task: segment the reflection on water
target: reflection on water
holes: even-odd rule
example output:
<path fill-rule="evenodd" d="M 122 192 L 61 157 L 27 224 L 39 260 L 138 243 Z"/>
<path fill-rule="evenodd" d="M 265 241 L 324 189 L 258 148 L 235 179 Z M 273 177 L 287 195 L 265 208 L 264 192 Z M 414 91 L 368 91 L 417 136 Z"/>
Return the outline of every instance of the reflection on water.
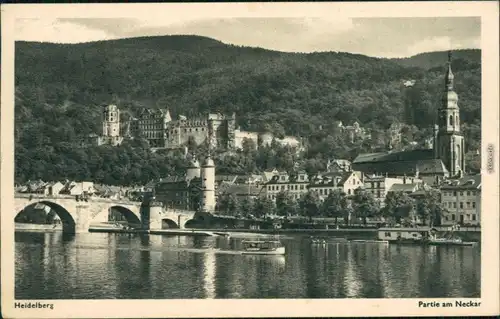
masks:
<path fill-rule="evenodd" d="M 151 236 L 132 234 L 102 234 L 92 233 L 69 236 L 61 233 L 33 233 L 21 232 L 16 234 L 15 259 L 17 299 L 119 299 L 254 298 L 393 298 L 444 297 L 480 297 L 480 247 L 440 247 L 404 246 L 363 243 L 332 243 L 324 245 L 311 245 L 310 241 L 300 237 L 283 239 L 287 252 L 287 256 L 264 256 L 228 254 L 212 249 L 236 250 L 241 248 L 241 240 L 216 237 Z"/>

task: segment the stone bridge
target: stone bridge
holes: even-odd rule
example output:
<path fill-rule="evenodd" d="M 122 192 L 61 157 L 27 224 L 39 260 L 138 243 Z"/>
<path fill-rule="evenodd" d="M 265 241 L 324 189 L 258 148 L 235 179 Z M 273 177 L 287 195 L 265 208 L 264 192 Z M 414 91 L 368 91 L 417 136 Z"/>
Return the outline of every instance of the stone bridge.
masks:
<path fill-rule="evenodd" d="M 195 218 L 196 212 L 179 210 L 162 209 L 157 213 L 145 216 L 144 208 L 141 212 L 141 203 L 123 200 L 116 200 L 101 198 L 90 198 L 86 201 L 77 201 L 74 196 L 64 196 L 60 195 L 51 197 L 42 195 L 32 194 L 23 194 L 15 193 L 15 216 L 25 209 L 26 207 L 40 203 L 50 207 L 60 217 L 63 227 L 63 232 L 87 232 L 91 224 L 108 222 L 108 212 L 112 208 L 121 213 L 126 219 L 129 224 L 146 229 L 177 228 L 184 229 L 187 223 Z"/>

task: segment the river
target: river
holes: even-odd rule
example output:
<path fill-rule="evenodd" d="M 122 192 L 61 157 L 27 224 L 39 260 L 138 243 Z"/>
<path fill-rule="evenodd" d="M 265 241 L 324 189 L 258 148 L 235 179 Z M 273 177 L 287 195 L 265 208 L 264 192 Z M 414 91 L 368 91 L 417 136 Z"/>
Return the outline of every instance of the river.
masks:
<path fill-rule="evenodd" d="M 480 297 L 481 259 L 480 247 L 436 247 L 387 245 L 375 243 L 331 243 L 324 245 L 312 245 L 307 237 L 292 236 L 282 239 L 287 251 L 286 256 L 252 256 L 217 252 L 210 248 L 237 249 L 241 244 L 241 239 L 217 237 L 200 237 L 90 233 L 68 235 L 57 233 L 15 232 L 15 299 L 171 299 L 204 298 L 389 298 Z"/>

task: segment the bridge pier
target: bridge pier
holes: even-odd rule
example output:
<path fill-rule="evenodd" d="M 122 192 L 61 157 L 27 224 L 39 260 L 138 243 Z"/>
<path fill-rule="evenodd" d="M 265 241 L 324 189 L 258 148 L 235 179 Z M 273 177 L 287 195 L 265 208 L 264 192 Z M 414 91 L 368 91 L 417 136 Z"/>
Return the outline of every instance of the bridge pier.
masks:
<path fill-rule="evenodd" d="M 163 211 L 162 203 L 152 200 L 148 201 L 144 201 L 141 205 L 140 212 L 141 217 L 142 229 L 147 230 L 162 230 L 162 219 L 161 215 Z"/>

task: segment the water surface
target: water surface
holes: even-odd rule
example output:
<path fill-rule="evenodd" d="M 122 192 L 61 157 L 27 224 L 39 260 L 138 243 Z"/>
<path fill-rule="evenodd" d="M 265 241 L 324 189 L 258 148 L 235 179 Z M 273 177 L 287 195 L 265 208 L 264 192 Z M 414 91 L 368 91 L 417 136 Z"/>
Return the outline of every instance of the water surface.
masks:
<path fill-rule="evenodd" d="M 330 243 L 323 246 L 313 245 L 308 238 L 300 236 L 283 239 L 287 252 L 287 256 L 252 256 L 217 252 L 212 248 L 235 249 L 241 246 L 241 239 L 229 239 L 218 237 L 194 237 L 92 233 L 87 233 L 68 236 L 59 232 L 51 233 L 17 232 L 15 236 L 15 299 L 151 299 L 220 298 L 401 298 L 480 297 L 480 247 L 435 247 L 387 245 L 372 243 Z"/>

